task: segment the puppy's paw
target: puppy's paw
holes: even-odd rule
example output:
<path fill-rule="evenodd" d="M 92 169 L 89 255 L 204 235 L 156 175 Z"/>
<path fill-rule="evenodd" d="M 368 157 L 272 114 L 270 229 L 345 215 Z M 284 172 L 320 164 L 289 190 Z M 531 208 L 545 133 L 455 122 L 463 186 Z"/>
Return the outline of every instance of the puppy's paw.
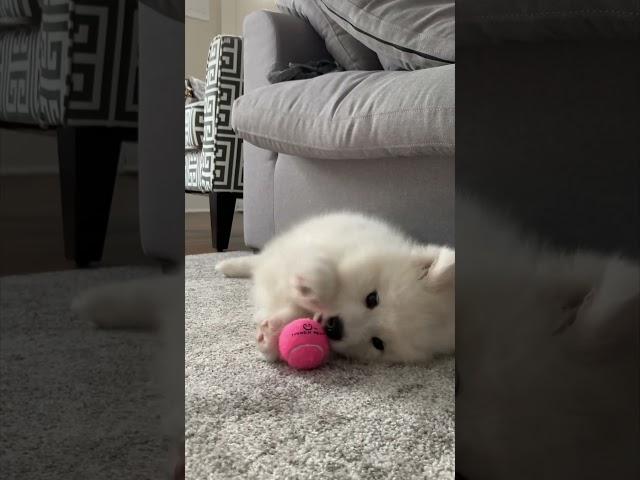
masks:
<path fill-rule="evenodd" d="M 335 295 L 337 288 L 337 274 L 335 266 L 330 260 L 319 257 L 315 257 L 305 261 L 300 264 L 291 278 L 292 296 L 294 302 L 302 308 L 311 311 L 322 311 Z"/>
<path fill-rule="evenodd" d="M 279 357 L 278 339 L 282 329 L 286 323 L 276 318 L 270 318 L 262 321 L 259 325 L 256 337 L 258 348 L 267 361 L 273 362 L 277 361 Z"/>

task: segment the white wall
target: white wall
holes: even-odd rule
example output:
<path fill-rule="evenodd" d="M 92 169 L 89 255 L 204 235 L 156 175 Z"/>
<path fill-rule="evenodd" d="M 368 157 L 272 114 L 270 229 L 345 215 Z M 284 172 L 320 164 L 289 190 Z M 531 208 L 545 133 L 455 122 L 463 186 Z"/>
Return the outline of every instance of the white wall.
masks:
<path fill-rule="evenodd" d="M 194 6 L 198 6 L 202 2 L 209 2 L 209 20 L 185 16 L 185 76 L 195 76 L 204 80 L 207 53 L 210 42 L 215 35 L 223 34 L 241 35 L 243 18 L 249 13 L 256 10 L 267 9 L 275 10 L 275 0 L 186 0 L 186 8 L 192 1 Z"/>
<path fill-rule="evenodd" d="M 243 21 L 245 16 L 253 11 L 263 9 L 272 10 L 276 10 L 275 4 L 275 0 L 221 0 L 221 18 L 222 32 L 237 35 L 241 35 Z"/>
<path fill-rule="evenodd" d="M 211 41 L 215 36 L 221 33 L 221 0 L 200 0 L 205 2 L 209 2 L 209 20 L 204 20 L 185 16 L 185 76 L 194 76 L 204 80 L 208 48 Z M 186 4 L 190 1 L 186 0 Z"/>

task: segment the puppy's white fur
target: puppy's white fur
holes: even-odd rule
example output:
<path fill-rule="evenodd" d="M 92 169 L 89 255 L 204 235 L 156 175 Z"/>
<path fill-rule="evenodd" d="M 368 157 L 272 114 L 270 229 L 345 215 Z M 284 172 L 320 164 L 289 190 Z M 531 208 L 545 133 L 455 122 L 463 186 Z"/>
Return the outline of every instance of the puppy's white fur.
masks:
<path fill-rule="evenodd" d="M 331 341 L 333 351 L 361 360 L 380 360 L 394 362 L 427 362 L 435 354 L 453 352 L 455 338 L 455 252 L 443 246 L 419 245 L 383 221 L 352 212 L 338 212 L 315 217 L 299 224 L 271 241 L 259 255 L 225 260 L 217 265 L 216 269 L 228 276 L 252 276 L 254 281 L 253 293 L 256 309 L 258 346 L 268 360 L 274 360 L 278 358 L 277 339 L 282 328 L 293 319 L 314 315 L 324 323 L 331 317 L 341 317 L 344 328 L 344 338 Z M 368 294 L 376 291 L 380 302 L 373 308 L 367 308 L 365 301 Z M 384 350 L 376 349 L 371 341 L 375 336 L 384 342 Z"/>

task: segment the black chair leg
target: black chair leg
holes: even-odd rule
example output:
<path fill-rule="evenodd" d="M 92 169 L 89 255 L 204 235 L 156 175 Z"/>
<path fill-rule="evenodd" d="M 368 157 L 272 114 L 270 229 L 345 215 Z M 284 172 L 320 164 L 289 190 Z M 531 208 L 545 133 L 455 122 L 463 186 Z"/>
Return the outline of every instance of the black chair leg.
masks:
<path fill-rule="evenodd" d="M 121 144 L 123 140 L 135 140 L 136 129 L 96 127 L 59 127 L 58 132 L 58 148 L 65 247 L 65 256 L 74 261 L 78 267 L 87 267 L 93 262 L 101 261 L 113 193 Z"/>
<path fill-rule="evenodd" d="M 239 196 L 237 193 L 223 192 L 212 192 L 209 194 L 210 206 L 210 212 L 212 239 L 213 246 L 218 252 L 222 252 L 228 248 L 235 208 L 236 200 Z"/>

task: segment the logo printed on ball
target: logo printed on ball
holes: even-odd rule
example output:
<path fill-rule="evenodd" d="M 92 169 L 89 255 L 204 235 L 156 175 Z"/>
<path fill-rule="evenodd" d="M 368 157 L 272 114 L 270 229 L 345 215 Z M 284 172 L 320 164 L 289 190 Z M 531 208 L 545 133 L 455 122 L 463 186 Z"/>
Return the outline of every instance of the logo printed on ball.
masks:
<path fill-rule="evenodd" d="M 302 325 L 302 330 L 295 332 L 291 333 L 291 336 L 310 335 L 317 335 L 324 336 L 325 332 L 317 327 L 309 323 L 307 323 Z"/>

